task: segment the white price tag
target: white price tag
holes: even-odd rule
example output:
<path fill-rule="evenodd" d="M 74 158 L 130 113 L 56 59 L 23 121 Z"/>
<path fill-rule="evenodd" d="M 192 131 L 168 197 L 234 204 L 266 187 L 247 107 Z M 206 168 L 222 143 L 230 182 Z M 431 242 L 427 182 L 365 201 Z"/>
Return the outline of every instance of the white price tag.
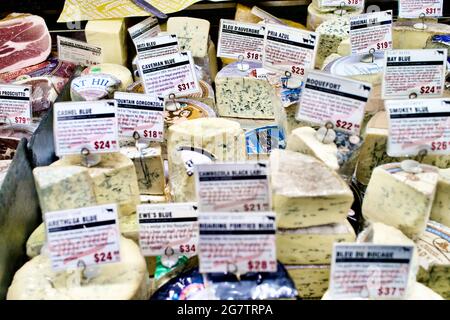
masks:
<path fill-rule="evenodd" d="M 264 40 L 263 63 L 264 68 L 277 71 L 288 71 L 294 76 L 303 77 L 307 69 L 314 69 L 314 65 L 319 37 L 316 33 L 285 26 L 273 24 L 266 24 L 266 32 Z"/>
<path fill-rule="evenodd" d="M 160 95 L 166 97 L 173 93 L 178 97 L 202 92 L 198 82 L 198 81 L 194 63 L 190 52 L 181 52 L 179 53 L 158 57 L 139 60 L 138 65 L 140 74 L 144 85 L 145 93 L 151 95 Z"/>
<path fill-rule="evenodd" d="M 196 211 L 195 203 L 171 203 L 169 204 L 146 204 L 137 206 L 137 210 L 139 229 L 139 241 L 141 250 L 144 256 L 149 256 L 164 255 L 168 256 L 175 255 L 184 255 L 190 257 L 198 254 L 198 239 L 199 235 L 198 224 L 198 215 Z"/>
<path fill-rule="evenodd" d="M 108 153 L 119 152 L 118 133 L 117 106 L 116 101 L 112 100 L 99 100 L 101 101 L 81 102 L 67 102 L 55 103 L 54 108 L 54 135 L 56 154 L 57 156 L 72 155 L 79 155 L 84 147 L 91 153 Z"/>
<path fill-rule="evenodd" d="M 243 212 L 266 211 L 270 210 L 271 204 L 267 167 L 264 163 L 251 162 L 247 163 L 237 163 L 229 164 L 225 163 L 199 164 L 194 165 L 194 170 L 196 182 L 196 188 L 199 210 L 203 212 L 215 212 L 219 211 L 232 212 Z"/>
<path fill-rule="evenodd" d="M 364 0 L 318 0 L 320 8 L 321 7 L 334 7 L 353 8 L 364 8 Z"/>
<path fill-rule="evenodd" d="M 418 154 L 423 150 L 426 150 L 428 154 L 446 155 L 450 154 L 450 99 L 412 99 L 408 100 L 389 100 L 385 101 L 385 107 L 388 114 L 389 130 L 388 145 L 387 152 L 390 157 L 414 156 Z"/>
<path fill-rule="evenodd" d="M 118 226 L 117 204 L 107 204 L 98 206 L 73 209 L 61 211 L 47 212 L 45 215 L 45 222 L 47 238 L 47 244 L 53 270 L 61 270 L 76 267 L 83 266 L 98 265 L 102 264 L 120 262 L 120 232 Z"/>
<path fill-rule="evenodd" d="M 61 61 L 65 61 L 86 66 L 96 65 L 102 63 L 103 60 L 102 55 L 102 48 L 98 46 L 92 45 L 85 42 L 80 41 L 60 36 L 57 36 L 58 57 Z"/>
<path fill-rule="evenodd" d="M 411 261 L 413 254 L 414 246 L 398 246 L 366 244 L 335 244 L 333 250 L 330 283 L 330 296 L 334 299 L 349 299 L 353 298 L 374 299 L 401 299 L 406 293 L 411 267 Z"/>
<path fill-rule="evenodd" d="M 392 10 L 387 10 L 389 11 L 375 12 L 350 17 L 350 38 L 352 54 L 368 54 L 371 50 L 380 51 L 384 51 L 392 49 L 392 29 L 393 17 Z"/>
<path fill-rule="evenodd" d="M 199 213 L 199 220 L 200 228 L 199 251 L 200 273 L 214 273 L 218 272 L 223 273 L 244 274 L 248 272 L 275 272 L 277 268 L 275 240 L 275 213 L 271 212 L 256 212 L 251 215 L 243 215 L 242 213 L 234 212 L 220 213 L 215 212 L 211 213 Z"/>
<path fill-rule="evenodd" d="M 399 8 L 399 12 L 398 16 L 401 18 L 419 18 L 422 14 L 426 17 L 439 17 L 443 15 L 443 0 L 399 0 L 398 2 Z"/>
<path fill-rule="evenodd" d="M 364 116 L 364 112 L 367 101 L 371 91 L 371 85 L 367 83 L 357 81 L 342 77 L 334 76 L 326 73 L 315 71 L 310 71 L 307 74 L 302 91 L 299 108 L 296 116 L 296 120 L 309 122 L 318 125 L 324 125 L 328 122 L 331 122 L 337 130 L 345 131 L 350 133 L 359 134 Z"/>
<path fill-rule="evenodd" d="M 447 49 L 424 49 L 420 50 L 394 50 L 385 52 L 385 68 L 382 89 L 382 93 L 383 99 L 393 99 L 410 98 L 411 95 L 421 98 L 434 97 L 441 97 L 444 91 L 447 57 Z"/>
<path fill-rule="evenodd" d="M 177 36 L 173 34 L 169 35 L 165 35 L 157 37 L 149 38 L 145 38 L 139 41 L 135 42 L 137 51 L 138 59 L 144 59 L 158 57 L 171 54 L 177 53 L 180 51 Z"/>
<path fill-rule="evenodd" d="M 121 92 L 115 92 L 114 98 L 117 102 L 119 137 L 132 140 L 136 132 L 143 141 L 164 141 L 164 111 L 165 105 L 164 98 L 140 94 Z"/>
<path fill-rule="evenodd" d="M 32 121 L 32 110 L 31 97 L 32 87 L 28 85 L 22 85 L 0 84 L 0 123 L 4 122 L 6 124 L 30 124 Z"/>
<path fill-rule="evenodd" d="M 157 17 L 150 16 L 150 17 L 133 26 L 127 29 L 130 35 L 135 45 L 138 40 L 155 37 L 161 32 Z"/>
<path fill-rule="evenodd" d="M 219 32 L 219 36 L 217 54 L 218 57 L 237 59 L 241 56 L 246 60 L 262 61 L 262 55 L 263 49 L 265 28 L 264 25 L 258 24 L 247 23 L 231 20 L 221 19 Z"/>

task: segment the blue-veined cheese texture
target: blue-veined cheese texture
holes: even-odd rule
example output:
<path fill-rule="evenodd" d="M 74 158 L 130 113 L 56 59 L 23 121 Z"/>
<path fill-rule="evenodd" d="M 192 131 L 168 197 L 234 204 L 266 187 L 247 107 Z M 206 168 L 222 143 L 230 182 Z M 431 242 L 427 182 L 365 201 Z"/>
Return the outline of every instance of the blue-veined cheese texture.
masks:
<path fill-rule="evenodd" d="M 120 263 L 106 264 L 96 267 L 92 276 L 84 280 L 82 278 L 81 269 L 58 272 L 54 272 L 51 267 L 51 261 L 47 255 L 38 255 L 23 265 L 16 273 L 6 295 L 8 300 L 129 300 L 134 299 L 143 300 L 148 298 L 147 279 L 148 275 L 145 260 L 141 254 L 138 245 L 131 240 L 122 237 L 120 243 Z"/>
<path fill-rule="evenodd" d="M 377 167 L 373 172 L 367 188 L 362 207 L 362 212 L 365 219 L 374 222 L 380 222 L 394 227 L 400 230 L 407 236 L 414 239 L 420 236 L 425 230 L 426 224 L 429 219 L 439 177 L 438 169 L 432 166 L 424 165 L 417 165 L 418 173 L 407 172 L 402 169 L 401 163 L 392 163 Z"/>
<path fill-rule="evenodd" d="M 87 168 L 76 166 L 67 163 L 59 167 L 48 166 L 35 168 L 33 171 L 34 179 L 42 213 L 96 205 L 95 187 Z"/>
<path fill-rule="evenodd" d="M 282 264 L 297 265 L 311 265 L 330 264 L 333 246 L 333 243 L 344 242 L 354 242 L 356 238 L 355 232 L 349 222 L 344 219 L 343 223 L 294 229 L 278 229 L 276 237 L 277 254 L 277 258 Z"/>
<path fill-rule="evenodd" d="M 140 194 L 157 195 L 164 195 L 165 183 L 164 166 L 161 151 L 161 147 L 156 145 L 151 147 L 142 149 L 141 152 L 134 147 L 122 147 L 120 152 L 133 161 L 134 166 L 136 171 Z"/>
<path fill-rule="evenodd" d="M 275 149 L 269 157 L 274 211 L 276 212 L 278 228 L 293 229 L 342 222 L 348 214 L 354 198 L 351 190 L 338 174 L 320 161 L 310 156 L 287 150 Z"/>
<path fill-rule="evenodd" d="M 326 291 L 328 289 L 330 273 L 330 265 L 301 265 L 299 266 L 286 266 L 286 270 L 294 282 L 300 298 L 307 299 L 320 299 Z"/>
<path fill-rule="evenodd" d="M 393 49 L 422 49 L 426 47 L 428 38 L 431 36 L 437 35 L 450 34 L 450 25 L 441 23 L 426 22 L 426 28 L 422 29 L 414 27 L 417 23 L 417 21 L 410 21 L 409 19 L 405 21 L 398 21 L 394 22 L 393 27 Z"/>
<path fill-rule="evenodd" d="M 338 53 L 338 48 L 342 41 L 349 38 L 350 28 L 350 19 L 347 17 L 337 17 L 333 19 L 324 22 L 315 30 L 319 35 L 319 41 L 315 65 L 316 68 L 321 68 L 325 59 L 329 56 L 334 53 Z"/>
<path fill-rule="evenodd" d="M 133 162 L 124 155 L 117 153 L 101 154 L 101 162 L 95 166 L 87 168 L 87 171 L 93 181 L 95 197 L 98 204 L 104 204 L 117 203 L 119 210 L 119 216 L 128 215 L 136 212 L 136 206 L 140 203 L 139 190 L 136 172 Z M 66 156 L 51 165 L 52 168 L 57 168 L 63 166 L 81 166 L 81 156 L 78 155 L 74 156 Z"/>
<path fill-rule="evenodd" d="M 450 228 L 450 169 L 441 169 L 439 172 L 439 180 L 435 197 L 434 202 L 432 207 L 430 219 L 446 226 Z"/>
<path fill-rule="evenodd" d="M 208 54 L 208 45 L 210 25 L 209 21 L 202 19 L 186 17 L 170 17 L 167 22 L 167 32 L 171 34 L 176 34 L 179 42 L 180 49 L 183 51 L 191 51 L 193 57 L 202 58 L 206 57 Z"/>
<path fill-rule="evenodd" d="M 248 67 L 245 71 L 239 70 L 240 62 L 233 63 L 223 68 L 217 75 L 215 79 L 216 95 L 216 103 L 219 116 L 224 117 L 249 118 L 256 119 L 274 119 L 275 98 L 276 94 L 275 89 L 266 79 L 259 79 L 254 76 L 252 71 L 263 67 L 260 63 L 246 61 L 242 63 Z"/>
<path fill-rule="evenodd" d="M 245 161 L 246 157 L 246 150 L 245 135 L 239 123 L 230 120 L 218 118 L 202 118 L 187 121 L 177 124 L 172 125 L 168 131 L 168 150 L 169 169 L 171 193 L 175 202 L 183 202 L 196 201 L 195 184 L 193 173 L 193 164 L 206 163 L 211 163 L 215 161 L 226 162 L 234 162 Z"/>
<path fill-rule="evenodd" d="M 317 4 L 313 2 L 308 6 L 307 21 L 307 28 L 313 31 L 317 29 L 322 23 L 336 18 L 341 16 L 341 10 L 337 7 L 321 7 Z M 348 17 L 361 14 L 363 12 L 363 8 L 359 8 L 355 10 L 348 10 L 346 7 L 342 12 L 342 17 Z"/>

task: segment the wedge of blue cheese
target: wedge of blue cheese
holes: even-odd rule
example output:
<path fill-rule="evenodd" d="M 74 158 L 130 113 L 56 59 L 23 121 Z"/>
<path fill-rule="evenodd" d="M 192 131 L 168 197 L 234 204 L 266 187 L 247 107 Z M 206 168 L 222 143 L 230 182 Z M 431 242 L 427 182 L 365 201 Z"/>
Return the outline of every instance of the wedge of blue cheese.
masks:
<path fill-rule="evenodd" d="M 269 159 L 271 178 L 273 206 L 277 216 L 277 224 L 279 228 L 293 229 L 341 222 L 345 219 L 352 205 L 354 199 L 352 191 L 337 173 L 318 160 L 310 156 L 287 150 L 276 149 L 272 151 Z"/>
<path fill-rule="evenodd" d="M 183 51 L 191 51 L 193 58 L 205 58 L 208 54 L 208 46 L 210 23 L 208 20 L 186 17 L 170 17 L 167 22 L 167 32 L 171 34 L 176 34 L 178 39 L 180 49 Z"/>
<path fill-rule="evenodd" d="M 325 59 L 329 56 L 334 53 L 338 53 L 338 48 L 341 42 L 349 38 L 350 28 L 350 17 L 339 17 L 339 16 L 334 19 L 326 21 L 319 25 L 316 31 L 319 35 L 319 41 L 315 65 L 316 68 L 321 68 Z"/>
<path fill-rule="evenodd" d="M 294 229 L 278 229 L 276 237 L 277 258 L 281 263 L 291 265 L 311 265 L 330 264 L 333 246 L 333 243 L 346 242 L 354 242 L 356 238 L 355 232 L 349 222 L 345 221 L 341 223 Z"/>
<path fill-rule="evenodd" d="M 330 275 L 330 265 L 303 265 L 295 266 L 287 265 L 286 269 L 288 273 L 294 282 L 300 298 L 307 299 L 320 299 L 324 294 L 328 288 Z"/>
<path fill-rule="evenodd" d="M 450 169 L 441 169 L 439 172 L 439 180 L 433 206 L 432 206 L 430 219 L 437 222 L 442 224 L 450 228 Z"/>
<path fill-rule="evenodd" d="M 215 79 L 216 95 L 216 105 L 219 116 L 224 117 L 248 118 L 255 119 L 274 119 L 274 107 L 273 103 L 276 95 L 275 88 L 265 79 L 256 78 L 253 74 L 252 70 L 263 68 L 261 63 L 246 61 L 241 63 L 246 66 L 245 70 L 240 70 L 240 62 L 233 63 L 223 68 L 217 75 Z"/>

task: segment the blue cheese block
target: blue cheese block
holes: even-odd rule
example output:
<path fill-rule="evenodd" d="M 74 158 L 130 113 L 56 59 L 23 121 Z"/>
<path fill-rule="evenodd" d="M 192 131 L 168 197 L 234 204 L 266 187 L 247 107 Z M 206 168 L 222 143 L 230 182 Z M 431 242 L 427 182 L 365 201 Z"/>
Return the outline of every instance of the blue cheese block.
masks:
<path fill-rule="evenodd" d="M 341 16 L 341 9 L 337 7 L 321 7 L 317 5 L 313 2 L 308 6 L 307 23 L 307 28 L 313 31 L 317 29 L 323 22 L 334 19 Z M 359 8 L 355 9 L 347 8 L 344 7 L 344 10 L 342 10 L 342 17 L 348 17 L 361 14 L 363 13 L 363 8 Z"/>
<path fill-rule="evenodd" d="M 412 170 L 404 171 L 405 166 L 400 163 L 392 163 L 377 167 L 373 172 L 363 201 L 362 210 L 363 216 L 368 220 L 372 222 L 380 222 L 394 227 L 400 230 L 407 236 L 412 239 L 418 238 L 425 230 L 427 221 L 429 219 L 439 177 L 438 169 L 432 166 L 419 164 L 415 169 L 418 173 L 413 173 Z"/>
<path fill-rule="evenodd" d="M 276 237 L 277 258 L 282 264 L 297 265 L 311 265 L 330 264 L 333 246 L 334 243 L 345 242 L 354 242 L 356 238 L 355 232 L 349 222 L 345 220 L 343 223 L 326 225 L 295 229 L 278 229 Z"/>
<path fill-rule="evenodd" d="M 450 228 L 450 169 L 443 169 L 439 171 L 439 180 L 435 197 L 430 216 L 431 220 L 435 221 L 444 225 Z"/>
<path fill-rule="evenodd" d="M 352 205 L 354 199 L 353 194 L 349 187 L 335 171 L 329 168 L 322 162 L 310 156 L 295 152 L 286 150 L 274 149 L 269 157 L 274 211 L 276 212 L 278 228 L 294 229 L 342 222 L 346 217 Z"/>
<path fill-rule="evenodd" d="M 88 168 L 87 169 L 94 186 L 94 191 L 97 204 L 104 204 L 117 203 L 119 208 L 119 216 L 128 215 L 136 212 L 136 207 L 140 202 L 140 195 L 136 172 L 133 162 L 124 155 L 117 153 L 102 154 L 101 161 L 98 165 Z M 54 168 L 71 165 L 74 166 L 81 166 L 81 156 L 66 156 L 51 165 Z"/>
<path fill-rule="evenodd" d="M 327 57 L 334 53 L 338 53 L 338 48 L 342 41 L 349 38 L 350 28 L 350 21 L 349 17 L 338 17 L 324 22 L 315 30 L 319 35 L 319 41 L 315 65 L 315 67 L 319 69 L 322 67 L 323 63 Z"/>
<path fill-rule="evenodd" d="M 58 167 L 48 166 L 35 168 L 33 171 L 36 187 L 42 213 L 96 205 L 95 187 L 87 168 L 76 166 L 69 164 L 65 164 Z"/>
<path fill-rule="evenodd" d="M 178 39 L 179 44 L 181 51 L 191 51 L 193 58 L 204 58 L 208 56 L 208 47 L 210 24 L 209 20 L 186 17 L 170 17 L 167 22 L 167 32 L 171 34 L 176 34 Z"/>
<path fill-rule="evenodd" d="M 265 79 L 259 79 L 254 76 L 253 70 L 263 68 L 260 63 L 246 61 L 242 63 L 247 67 L 245 71 L 239 70 L 239 62 L 228 65 L 221 70 L 217 75 L 215 79 L 217 108 L 219 116 L 224 117 L 248 118 L 257 119 L 274 119 L 274 114 L 273 97 L 276 96 L 275 90 L 271 84 Z"/>
<path fill-rule="evenodd" d="M 320 299 L 324 294 L 328 288 L 330 275 L 330 265 L 307 265 L 291 266 L 287 265 L 286 269 L 288 273 L 294 282 L 300 298 L 307 299 Z"/>

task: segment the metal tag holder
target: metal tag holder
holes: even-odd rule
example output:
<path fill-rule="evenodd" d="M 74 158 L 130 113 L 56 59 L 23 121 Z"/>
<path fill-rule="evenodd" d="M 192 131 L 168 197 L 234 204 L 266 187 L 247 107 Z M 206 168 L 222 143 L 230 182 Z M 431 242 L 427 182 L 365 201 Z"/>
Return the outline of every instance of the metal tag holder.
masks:
<path fill-rule="evenodd" d="M 360 62 L 365 63 L 374 63 L 375 59 L 374 55 L 376 50 L 373 48 L 371 48 L 368 54 L 362 56 Z"/>
<path fill-rule="evenodd" d="M 325 125 L 317 130 L 315 135 L 317 139 L 321 142 L 325 144 L 328 144 L 333 143 L 336 138 L 336 133 L 334 130 L 334 125 L 331 121 L 327 121 Z"/>
<path fill-rule="evenodd" d="M 101 162 L 101 155 L 99 154 L 92 154 L 89 150 L 88 148 L 82 148 L 80 153 L 81 155 L 81 165 L 88 168 L 95 166 Z"/>
<path fill-rule="evenodd" d="M 419 16 L 419 17 L 422 21 L 421 23 L 417 23 L 413 25 L 413 28 L 420 30 L 425 30 L 429 27 L 425 24 L 425 17 L 426 17 L 425 13 L 421 13 Z"/>

